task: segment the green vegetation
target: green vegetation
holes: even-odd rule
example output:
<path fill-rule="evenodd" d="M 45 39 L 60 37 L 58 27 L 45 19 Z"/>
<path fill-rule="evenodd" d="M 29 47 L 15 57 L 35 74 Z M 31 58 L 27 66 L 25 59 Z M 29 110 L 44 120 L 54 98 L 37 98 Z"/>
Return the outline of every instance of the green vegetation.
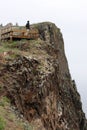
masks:
<path fill-rule="evenodd" d="M 19 53 L 21 51 L 26 51 L 30 49 L 31 47 L 31 50 L 34 46 L 34 48 L 39 46 L 42 42 L 41 39 L 35 40 L 23 40 L 25 39 L 18 41 L 6 41 L 1 43 L 0 48 L 0 53 L 5 52 L 11 51 L 15 53 Z"/>
<path fill-rule="evenodd" d="M 6 42 L 2 45 L 6 48 L 14 48 L 12 49 L 17 48 L 19 48 L 21 46 L 22 42 L 18 41 L 11 41 L 13 42 L 8 42 L 10 43 Z"/>
<path fill-rule="evenodd" d="M 4 106 L 3 107 L 9 103 L 10 103 L 10 101 L 5 95 L 2 99 L 1 97 L 0 104 L 0 106 Z"/>
<path fill-rule="evenodd" d="M 9 42 L 5 41 L 7 42 L 3 42 L 1 47 L 3 47 L 3 48 L 8 50 L 9 49 L 14 48 L 12 49 L 17 48 L 19 42 L 15 41 Z"/>
<path fill-rule="evenodd" d="M 2 117 L 0 115 L 0 130 L 4 130 L 5 128 L 6 123 Z"/>
<path fill-rule="evenodd" d="M 10 100 L 5 96 L 4 96 L 0 98 L 0 130 L 34 130 L 34 127 L 33 129 L 32 125 L 25 121 L 20 118 L 19 119 L 15 113 L 16 112 L 12 110 L 11 107 Z"/>
<path fill-rule="evenodd" d="M 0 85 L 0 92 L 3 88 L 2 85 Z"/>
<path fill-rule="evenodd" d="M 5 58 L 6 59 L 14 59 L 19 55 L 20 51 L 18 47 L 18 43 L 16 41 L 14 42 L 3 42 L 0 47 L 0 52 L 1 56 Z"/>
<path fill-rule="evenodd" d="M 29 123 L 27 124 L 22 124 L 24 128 L 24 130 L 34 130 L 34 129 Z"/>
<path fill-rule="evenodd" d="M 10 101 L 5 95 L 3 98 L 3 102 L 6 103 L 10 103 Z"/>
<path fill-rule="evenodd" d="M 9 49 L 4 47 L 5 46 L 0 46 L 0 50 L 1 54 L 3 52 L 9 51 Z"/>

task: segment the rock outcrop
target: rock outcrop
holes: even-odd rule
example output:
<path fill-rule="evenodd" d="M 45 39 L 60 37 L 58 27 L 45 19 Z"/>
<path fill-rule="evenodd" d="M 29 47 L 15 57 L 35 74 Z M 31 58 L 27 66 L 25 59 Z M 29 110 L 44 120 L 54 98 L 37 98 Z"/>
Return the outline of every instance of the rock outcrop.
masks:
<path fill-rule="evenodd" d="M 6 62 L 6 63 L 2 68 L 0 74 L 0 79 L 2 82 L 3 87 L 6 92 L 6 94 L 11 100 L 12 104 L 16 106 L 16 107 L 25 118 L 35 126 L 38 126 L 34 129 L 39 130 L 87 130 L 87 123 L 84 112 L 83 111 L 79 93 L 78 93 L 76 88 L 75 81 L 71 78 L 69 70 L 67 61 L 64 50 L 64 44 L 62 35 L 59 28 L 58 28 L 52 23 L 47 23 L 49 22 L 45 23 L 42 23 L 34 25 L 39 31 L 40 35 L 40 39 L 37 40 L 37 42 L 34 47 L 27 49 L 27 53 L 29 50 L 29 55 L 19 55 L 15 60 Z M 31 41 L 34 42 L 36 41 Z"/>

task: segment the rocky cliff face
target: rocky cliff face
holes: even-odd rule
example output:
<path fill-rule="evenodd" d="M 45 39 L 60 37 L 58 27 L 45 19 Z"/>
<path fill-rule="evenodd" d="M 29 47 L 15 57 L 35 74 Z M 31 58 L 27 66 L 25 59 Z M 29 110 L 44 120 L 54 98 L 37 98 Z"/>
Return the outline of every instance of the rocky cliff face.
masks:
<path fill-rule="evenodd" d="M 76 88 L 75 81 L 72 80 L 69 71 L 67 61 L 65 55 L 64 48 L 64 44 L 63 40 L 62 35 L 59 28 L 58 28 L 52 23 L 39 23 L 41 24 L 34 25 L 39 31 L 40 35 L 40 39 L 39 39 L 35 41 L 32 40 L 32 44 L 30 40 L 29 42 L 29 48 L 26 49 L 26 53 L 23 52 L 22 54 L 18 56 L 15 60 L 7 61 L 1 69 L 0 74 L 0 78 L 1 84 L 2 84 L 7 96 L 11 99 L 12 104 L 14 104 L 23 116 L 36 127 L 33 129 L 38 130 L 87 130 L 87 123 L 86 121 L 84 112 L 82 110 L 82 105 L 80 100 L 80 96 Z"/>

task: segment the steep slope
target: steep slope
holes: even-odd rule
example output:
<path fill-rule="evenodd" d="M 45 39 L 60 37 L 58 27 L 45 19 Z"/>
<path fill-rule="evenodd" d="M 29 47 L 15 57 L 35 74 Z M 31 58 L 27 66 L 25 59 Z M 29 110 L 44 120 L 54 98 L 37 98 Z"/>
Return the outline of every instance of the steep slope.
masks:
<path fill-rule="evenodd" d="M 1 64 L 0 65 L 0 83 L 3 89 L 1 91 L 2 96 L 5 95 L 11 100 L 11 102 L 26 119 L 33 125 L 35 130 L 87 130 L 87 123 L 86 121 L 84 112 L 82 110 L 82 105 L 80 100 L 80 96 L 76 88 L 75 81 L 72 80 L 69 72 L 68 65 L 64 50 L 64 44 L 63 40 L 62 35 L 59 28 L 57 28 L 54 23 L 45 22 L 47 23 L 42 23 L 34 25 L 33 26 L 37 28 L 38 28 L 40 35 L 40 39 L 27 41 L 21 41 L 19 45 L 19 43 L 17 43 L 18 53 L 13 59 L 10 54 L 7 52 L 3 59 L 6 61 Z M 13 50 L 12 54 L 16 53 L 13 48 Z M 10 59 L 9 61 L 9 57 L 10 55 Z"/>

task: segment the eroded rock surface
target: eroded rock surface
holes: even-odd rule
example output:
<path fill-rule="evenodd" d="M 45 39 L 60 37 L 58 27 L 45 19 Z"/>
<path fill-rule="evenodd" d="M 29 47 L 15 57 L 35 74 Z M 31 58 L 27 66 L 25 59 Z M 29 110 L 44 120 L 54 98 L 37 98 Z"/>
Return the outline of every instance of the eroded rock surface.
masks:
<path fill-rule="evenodd" d="M 20 112 L 22 114 L 23 114 L 26 119 L 34 125 L 36 126 L 37 124 L 36 130 L 87 130 L 87 123 L 86 121 L 84 112 L 82 110 L 82 105 L 80 100 L 80 96 L 76 88 L 75 81 L 72 80 L 68 67 L 68 64 L 65 56 L 63 39 L 60 30 L 52 23 L 41 23 L 39 24 L 34 26 L 38 28 L 40 33 L 40 37 L 39 41 L 41 38 L 40 44 L 34 46 L 36 46 L 36 51 L 34 52 L 33 48 L 28 51 L 32 53 L 27 56 L 23 55 L 19 55 L 15 60 L 6 62 L 6 63 L 1 70 L 0 75 L 0 79 L 2 82 L 7 95 L 11 100 L 12 104 L 14 104 Z"/>

